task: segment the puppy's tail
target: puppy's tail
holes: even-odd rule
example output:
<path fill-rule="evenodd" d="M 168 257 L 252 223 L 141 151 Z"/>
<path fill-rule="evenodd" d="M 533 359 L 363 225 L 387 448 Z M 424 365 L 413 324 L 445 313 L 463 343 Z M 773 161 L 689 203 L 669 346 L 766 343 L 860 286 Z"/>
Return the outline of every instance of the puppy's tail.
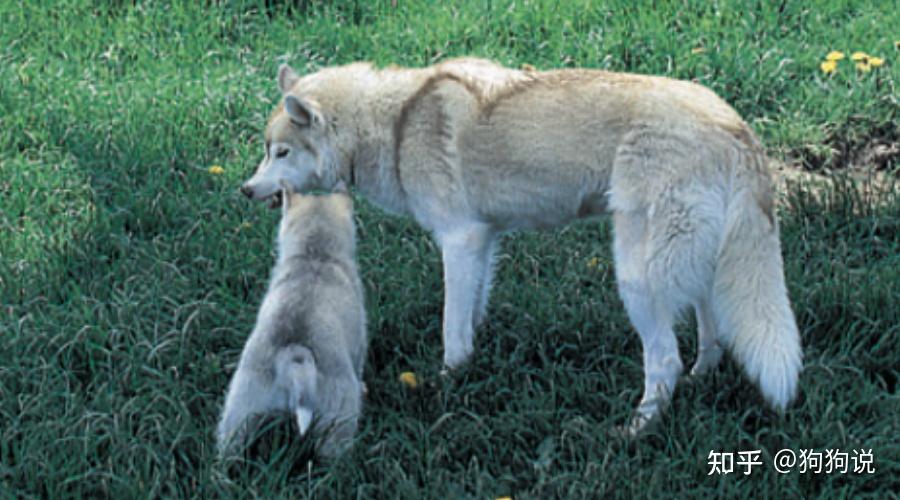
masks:
<path fill-rule="evenodd" d="M 767 178 L 760 177 L 742 186 L 735 187 L 726 210 L 725 230 L 716 262 L 712 301 L 719 340 L 742 366 L 748 376 L 757 384 L 768 403 L 781 412 L 795 398 L 799 374 L 802 368 L 802 356 L 799 333 L 788 299 L 784 278 L 778 228 L 771 200 L 771 188 Z M 735 179 L 738 185 L 750 179 Z"/>

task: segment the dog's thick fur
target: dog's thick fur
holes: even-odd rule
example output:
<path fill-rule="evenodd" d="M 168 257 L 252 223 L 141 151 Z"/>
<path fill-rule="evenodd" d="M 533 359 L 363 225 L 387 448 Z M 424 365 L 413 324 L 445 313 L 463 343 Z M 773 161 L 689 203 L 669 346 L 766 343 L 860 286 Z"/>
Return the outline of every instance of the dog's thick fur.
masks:
<path fill-rule="evenodd" d="M 237 449 L 246 439 L 254 415 L 280 411 L 293 413 L 302 435 L 313 425 L 315 436 L 323 438 L 317 451 L 324 456 L 334 456 L 344 450 L 351 442 L 362 406 L 362 374 L 367 347 L 363 290 L 355 264 L 355 229 L 352 216 L 352 200 L 346 192 L 323 196 L 301 195 L 286 187 L 282 195 L 284 206 L 278 241 L 278 260 L 273 270 L 269 287 L 260 309 L 256 325 L 245 346 L 228 391 L 218 431 L 219 447 L 223 454 Z"/>
<path fill-rule="evenodd" d="M 450 368 L 463 364 L 472 354 L 474 329 L 484 317 L 492 276 L 492 258 L 500 234 L 510 230 L 556 226 L 578 219 L 611 212 L 614 222 L 614 248 L 618 286 L 627 312 L 644 345 L 645 391 L 630 431 L 636 431 L 663 409 L 683 368 L 672 327 L 679 311 L 692 306 L 699 322 L 699 354 L 691 372 L 697 375 L 717 365 L 724 347 L 729 349 L 774 408 L 783 409 L 795 395 L 802 356 L 798 330 L 787 297 L 766 157 L 754 134 L 731 107 L 703 86 L 666 78 L 588 70 L 526 71 L 508 69 L 480 59 L 455 59 L 425 69 L 376 68 L 364 63 L 328 68 L 301 78 L 284 65 L 277 79 L 284 98 L 270 118 L 266 132 L 266 156 L 242 192 L 257 200 L 273 199 L 280 179 L 299 189 L 328 188 L 341 179 L 356 186 L 361 193 L 387 210 L 410 215 L 434 234 L 443 252 L 445 280 L 444 363 Z"/>

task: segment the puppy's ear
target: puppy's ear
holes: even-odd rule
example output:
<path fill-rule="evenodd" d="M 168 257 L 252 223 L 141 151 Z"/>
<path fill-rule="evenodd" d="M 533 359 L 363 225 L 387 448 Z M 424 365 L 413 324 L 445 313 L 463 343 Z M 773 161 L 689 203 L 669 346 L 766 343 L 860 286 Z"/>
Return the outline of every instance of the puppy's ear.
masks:
<path fill-rule="evenodd" d="M 279 88 L 282 94 L 287 94 L 292 89 L 294 85 L 299 79 L 299 77 L 293 69 L 288 64 L 283 64 L 279 67 L 277 80 Z"/>
<path fill-rule="evenodd" d="M 318 126 L 324 121 L 322 116 L 314 108 L 312 104 L 308 101 L 297 97 L 293 95 L 286 95 L 284 101 L 284 107 L 292 123 L 301 127 Z"/>

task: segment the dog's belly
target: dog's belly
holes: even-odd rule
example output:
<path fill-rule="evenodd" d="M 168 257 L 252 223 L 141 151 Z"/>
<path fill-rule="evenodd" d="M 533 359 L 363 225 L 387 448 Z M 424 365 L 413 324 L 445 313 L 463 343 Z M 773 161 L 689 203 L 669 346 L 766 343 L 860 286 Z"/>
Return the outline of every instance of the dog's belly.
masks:
<path fill-rule="evenodd" d="M 468 170 L 463 177 L 468 207 L 475 212 L 476 216 L 501 230 L 532 229 L 550 228 L 562 225 L 577 219 L 595 216 L 605 213 L 607 205 L 606 194 L 607 188 L 604 176 L 592 175 L 592 170 L 585 167 L 565 166 L 561 168 L 542 169 L 511 168 L 506 164 L 492 167 L 476 166 Z"/>
<path fill-rule="evenodd" d="M 578 146 L 571 144 L 573 137 L 556 137 L 548 143 L 545 135 L 543 147 L 512 147 L 516 141 L 507 142 L 495 148 L 490 156 L 478 156 L 479 149 L 462 151 L 461 178 L 467 198 L 467 206 L 474 210 L 478 216 L 503 230 L 556 227 L 576 219 L 599 215 L 605 212 L 612 158 L 605 158 L 602 151 L 590 150 L 583 143 Z"/>

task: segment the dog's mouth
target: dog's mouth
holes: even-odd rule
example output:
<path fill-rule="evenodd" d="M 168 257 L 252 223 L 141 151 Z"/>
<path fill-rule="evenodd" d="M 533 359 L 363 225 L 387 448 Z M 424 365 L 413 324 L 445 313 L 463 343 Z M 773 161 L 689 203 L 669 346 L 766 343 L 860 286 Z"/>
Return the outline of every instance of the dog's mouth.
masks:
<path fill-rule="evenodd" d="M 283 202 L 283 196 L 281 191 L 278 191 L 263 200 L 267 202 L 268 209 L 276 209 L 281 207 Z"/>

